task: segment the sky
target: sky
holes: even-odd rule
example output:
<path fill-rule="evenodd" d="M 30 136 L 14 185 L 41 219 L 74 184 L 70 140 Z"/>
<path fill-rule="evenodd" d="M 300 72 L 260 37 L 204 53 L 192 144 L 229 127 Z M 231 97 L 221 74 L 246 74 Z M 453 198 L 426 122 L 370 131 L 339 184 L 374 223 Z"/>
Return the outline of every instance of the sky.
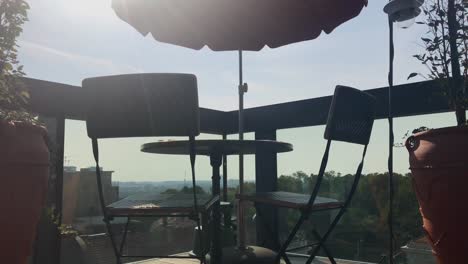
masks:
<path fill-rule="evenodd" d="M 237 83 L 238 77 L 237 52 L 214 52 L 206 48 L 199 51 L 157 42 L 150 36 L 144 37 L 115 15 L 111 7 L 111 0 L 85 0 L 75 1 L 53 0 L 30 0 L 29 20 L 24 26 L 24 31 L 19 40 L 19 58 L 28 77 L 80 86 L 83 79 L 89 77 L 129 73 L 162 72 L 192 73 L 197 76 L 200 103 L 202 107 L 226 111 L 237 109 Z M 360 15 L 337 28 L 329 36 L 323 33 L 319 38 L 274 49 L 264 48 L 261 52 L 244 52 L 244 80 L 249 84 L 249 90 L 245 97 L 245 108 L 331 95 L 337 84 L 355 87 L 363 90 L 387 86 L 388 58 L 388 32 L 387 17 L 382 10 L 386 1 L 370 0 Z M 146 154 L 139 151 L 141 144 L 157 140 L 153 138 L 139 139 L 115 139 L 101 140 L 101 164 L 105 169 L 114 171 L 114 181 L 150 181 L 183 180 L 190 171 L 188 157 L 182 157 Z M 278 140 L 294 144 L 294 151 L 278 155 L 278 174 L 290 174 L 299 170 L 309 173 L 317 173 L 325 143 L 323 139 L 324 126 L 278 130 Z M 395 84 L 407 83 L 406 77 L 412 72 L 425 73 L 425 69 L 411 56 L 421 52 L 420 38 L 426 30 L 424 26 L 415 24 L 411 29 L 395 29 Z M 87 137 L 85 124 L 81 121 L 67 120 L 65 144 L 66 165 L 81 167 L 94 166 L 90 141 Z M 388 126 L 386 120 L 378 120 L 375 124 L 365 165 L 364 172 L 386 172 L 388 149 Z M 455 125 L 455 118 L 452 113 L 400 118 L 394 121 L 396 142 L 403 142 L 402 138 L 406 132 L 421 126 L 434 128 Z M 332 146 L 332 153 L 328 169 L 344 173 L 352 173 L 357 166 L 361 147 L 340 143 Z M 395 172 L 408 173 L 408 156 L 405 148 L 395 148 Z M 197 174 L 200 179 L 210 179 L 209 159 L 200 156 L 197 163 Z M 228 161 L 228 178 L 237 179 L 237 157 L 231 157 Z M 254 179 L 254 157 L 246 157 L 245 178 Z M 200 138 L 220 138 L 213 135 L 201 135 Z M 253 138 L 253 134 L 247 134 L 245 138 Z"/>

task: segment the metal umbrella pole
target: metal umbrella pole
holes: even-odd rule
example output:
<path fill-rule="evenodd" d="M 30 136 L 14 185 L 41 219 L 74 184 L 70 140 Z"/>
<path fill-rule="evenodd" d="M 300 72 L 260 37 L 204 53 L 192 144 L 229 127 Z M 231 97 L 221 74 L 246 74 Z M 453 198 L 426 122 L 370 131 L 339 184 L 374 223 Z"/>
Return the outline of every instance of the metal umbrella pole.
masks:
<path fill-rule="evenodd" d="M 238 228 L 237 226 L 238 241 L 237 246 L 225 248 L 223 248 L 222 261 L 220 264 L 269 264 L 274 263 L 277 253 L 269 249 L 261 247 L 246 245 L 245 232 L 245 221 L 243 204 L 241 199 L 239 199 L 237 209 L 237 218 Z M 239 140 L 244 140 L 244 95 L 248 89 L 248 84 L 243 82 L 243 63 L 242 50 L 238 50 L 239 66 L 239 84 L 238 88 L 239 94 L 239 103 L 238 122 Z M 244 163 L 243 154 L 239 154 L 239 193 L 241 197 L 244 192 Z"/>
<path fill-rule="evenodd" d="M 239 84 L 238 88 L 239 96 L 239 102 L 238 123 L 239 141 L 244 139 L 243 131 L 244 132 L 243 126 L 244 126 L 244 118 L 243 114 L 244 108 L 244 93 L 246 93 L 248 88 L 246 83 L 243 83 L 243 63 L 242 50 L 238 50 L 239 66 Z M 239 200 L 237 209 L 238 231 L 238 247 L 241 249 L 245 248 L 245 233 L 244 212 L 241 199 Z M 243 194 L 244 176 L 244 159 L 243 154 L 239 154 L 239 194 L 241 195 Z"/>
<path fill-rule="evenodd" d="M 388 168 L 389 176 L 388 181 L 389 203 L 389 209 L 387 218 L 389 229 L 389 264 L 393 264 L 394 262 L 393 255 L 394 257 L 394 241 L 393 218 L 394 192 L 394 186 L 393 179 L 394 175 L 393 170 L 393 151 L 394 139 L 393 124 L 392 101 L 393 75 L 394 50 L 393 35 L 393 21 L 389 17 L 389 62 L 388 85 L 389 83 L 388 92 L 388 112 L 389 134 L 389 145 Z"/>

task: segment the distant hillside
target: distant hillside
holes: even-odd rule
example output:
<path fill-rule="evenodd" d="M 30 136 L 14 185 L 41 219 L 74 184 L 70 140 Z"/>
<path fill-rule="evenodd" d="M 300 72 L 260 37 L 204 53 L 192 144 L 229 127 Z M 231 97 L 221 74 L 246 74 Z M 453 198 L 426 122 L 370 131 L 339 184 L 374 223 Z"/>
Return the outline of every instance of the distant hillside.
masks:
<path fill-rule="evenodd" d="M 131 195 L 141 192 L 150 192 L 158 194 L 168 189 L 181 189 L 185 186 L 191 187 L 191 180 L 188 179 L 187 181 L 148 181 L 136 182 L 118 181 L 114 181 L 113 184 L 115 186 L 119 186 L 119 198 L 124 198 Z M 203 188 L 207 192 L 211 192 L 211 181 L 201 180 L 197 181 L 197 185 Z M 228 187 L 238 187 L 238 180 L 228 180 Z"/>

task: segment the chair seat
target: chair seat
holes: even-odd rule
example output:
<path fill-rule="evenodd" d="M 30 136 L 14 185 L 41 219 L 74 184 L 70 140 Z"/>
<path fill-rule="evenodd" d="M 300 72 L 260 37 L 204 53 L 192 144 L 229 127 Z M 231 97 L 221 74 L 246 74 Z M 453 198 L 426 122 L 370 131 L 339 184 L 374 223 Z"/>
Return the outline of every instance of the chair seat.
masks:
<path fill-rule="evenodd" d="M 144 193 L 130 196 L 107 206 L 106 209 L 109 215 L 114 217 L 123 216 L 150 216 L 187 215 L 191 215 L 195 213 L 194 210 L 193 194 L 164 194 Z M 198 210 L 201 213 L 207 212 L 215 202 L 219 200 L 219 196 L 214 197 L 207 194 L 197 194 Z"/>
<path fill-rule="evenodd" d="M 279 207 L 283 207 L 297 209 L 302 209 L 306 208 L 310 198 L 310 195 L 306 194 L 301 194 L 289 192 L 278 191 L 276 192 L 266 192 L 246 194 L 235 196 L 239 199 L 253 202 L 258 203 L 274 205 Z M 334 199 L 317 196 L 313 206 L 313 210 L 337 209 L 342 207 L 343 203 Z"/>

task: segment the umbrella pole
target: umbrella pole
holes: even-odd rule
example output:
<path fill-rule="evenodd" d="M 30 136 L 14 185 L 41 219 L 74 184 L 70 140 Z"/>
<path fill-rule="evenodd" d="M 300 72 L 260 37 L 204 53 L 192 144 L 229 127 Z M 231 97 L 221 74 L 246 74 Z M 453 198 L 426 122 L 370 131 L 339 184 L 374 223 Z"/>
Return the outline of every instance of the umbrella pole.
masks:
<path fill-rule="evenodd" d="M 239 96 L 239 108 L 238 121 L 239 137 L 239 141 L 244 139 L 243 131 L 244 132 L 243 126 L 244 124 L 243 116 L 244 104 L 244 93 L 247 92 L 247 84 L 243 84 L 243 65 L 242 50 L 238 50 L 239 68 L 239 84 L 238 88 Z M 237 217 L 238 223 L 238 248 L 245 248 L 245 231 L 244 212 L 241 200 L 239 200 L 238 207 Z M 244 177 L 244 158 L 241 153 L 239 156 L 239 192 L 242 196 L 243 193 Z"/>
<path fill-rule="evenodd" d="M 393 35 L 393 21 L 389 18 L 389 66 L 388 81 L 389 85 L 388 90 L 388 111 L 389 133 L 389 145 L 388 170 L 389 174 L 388 183 L 389 209 L 387 218 L 389 230 L 389 264 L 394 264 L 394 241 L 393 217 L 394 195 L 394 184 L 393 179 L 394 175 L 393 170 L 393 151 L 394 141 L 393 124 L 392 101 L 393 75 L 394 50 Z"/>
<path fill-rule="evenodd" d="M 221 263 L 214 263 L 217 264 L 227 263 L 236 264 L 271 264 L 276 262 L 277 253 L 269 249 L 255 246 L 246 246 L 245 237 L 245 225 L 244 208 L 241 200 L 239 200 L 237 208 L 238 238 L 237 246 L 222 249 L 223 251 Z M 247 91 L 248 87 L 246 83 L 243 83 L 242 50 L 239 50 L 239 87 L 238 85 L 239 93 L 239 140 L 243 140 L 244 124 L 244 95 Z M 243 155 L 239 154 L 239 193 L 243 195 L 244 187 L 244 162 Z"/>

